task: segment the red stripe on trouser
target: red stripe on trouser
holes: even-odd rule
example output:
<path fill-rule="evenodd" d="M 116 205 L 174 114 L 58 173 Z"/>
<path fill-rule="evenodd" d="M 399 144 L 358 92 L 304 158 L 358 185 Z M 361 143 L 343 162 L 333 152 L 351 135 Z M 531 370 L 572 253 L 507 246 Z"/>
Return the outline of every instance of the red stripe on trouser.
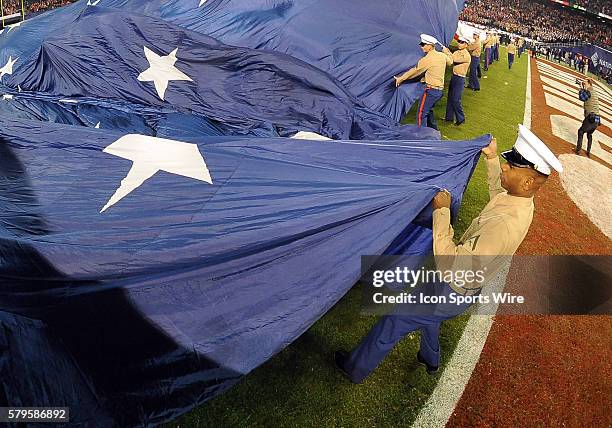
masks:
<path fill-rule="evenodd" d="M 418 127 L 422 126 L 422 115 L 426 98 L 427 96 L 427 89 L 425 89 L 423 96 L 421 100 L 421 104 L 419 108 L 418 123 Z"/>

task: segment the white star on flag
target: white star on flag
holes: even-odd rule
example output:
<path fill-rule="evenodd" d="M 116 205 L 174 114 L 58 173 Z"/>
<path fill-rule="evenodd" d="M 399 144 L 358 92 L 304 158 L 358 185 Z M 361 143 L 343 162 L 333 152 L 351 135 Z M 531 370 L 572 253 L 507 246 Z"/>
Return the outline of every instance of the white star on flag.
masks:
<path fill-rule="evenodd" d="M 14 61 L 11 56 L 9 56 L 9 58 L 6 64 L 1 68 L 0 69 L 0 79 L 6 74 L 12 75 L 13 71 L 13 66 L 18 59 L 17 57 Z"/>
<path fill-rule="evenodd" d="M 97 122 L 97 123 L 94 128 L 97 129 L 101 128 L 100 127 L 100 122 Z"/>
<path fill-rule="evenodd" d="M 90 6 L 96 6 L 100 1 L 101 0 L 97 0 L 93 2 L 90 1 L 92 0 L 88 0 L 87 5 Z"/>
<path fill-rule="evenodd" d="M 126 177 L 122 180 L 120 186 L 99 213 L 103 212 L 143 184 L 148 179 L 154 176 L 157 172 L 162 171 L 206 182 L 212 184 L 212 179 L 204 159 L 196 144 L 186 143 L 178 141 L 136 134 L 129 134 L 120 138 L 105 148 L 104 152 L 133 161 L 132 166 Z"/>
<path fill-rule="evenodd" d="M 178 47 L 166 56 L 161 56 L 144 46 L 145 55 L 151 67 L 139 74 L 137 79 L 142 82 L 153 81 L 160 100 L 164 100 L 164 95 L 169 82 L 174 80 L 183 81 L 192 81 L 192 79 L 174 66 L 177 59 L 176 55 L 178 50 Z"/>
<path fill-rule="evenodd" d="M 207 0 L 200 0 L 198 8 L 199 7 L 200 7 L 204 4 L 205 4 Z"/>

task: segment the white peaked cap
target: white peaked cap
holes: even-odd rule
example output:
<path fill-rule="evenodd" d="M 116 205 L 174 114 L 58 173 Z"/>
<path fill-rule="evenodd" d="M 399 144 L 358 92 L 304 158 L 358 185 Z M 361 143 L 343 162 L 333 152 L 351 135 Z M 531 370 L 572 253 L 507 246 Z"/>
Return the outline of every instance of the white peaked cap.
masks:
<path fill-rule="evenodd" d="M 473 39 L 473 32 L 468 30 L 468 29 L 464 27 L 462 28 L 458 28 L 457 32 L 458 40 L 458 41 L 462 41 L 467 43 L 471 40 Z"/>
<path fill-rule="evenodd" d="M 426 34 L 421 34 L 420 37 L 421 43 L 432 45 L 440 44 L 436 38 L 430 35 Z"/>
<path fill-rule="evenodd" d="M 513 150 L 517 152 L 525 159 L 532 164 L 534 169 L 539 172 L 546 175 L 550 175 L 553 169 L 559 172 L 563 171 L 562 165 L 558 159 L 544 143 L 524 125 L 519 125 L 519 134 L 515 143 Z M 512 163 L 513 159 L 512 151 L 501 153 L 504 158 Z"/>

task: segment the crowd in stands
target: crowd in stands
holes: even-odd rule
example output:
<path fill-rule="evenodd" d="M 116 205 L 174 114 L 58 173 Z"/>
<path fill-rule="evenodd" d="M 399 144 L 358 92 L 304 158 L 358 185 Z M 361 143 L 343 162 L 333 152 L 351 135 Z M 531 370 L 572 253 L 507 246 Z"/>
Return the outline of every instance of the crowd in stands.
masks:
<path fill-rule="evenodd" d="M 548 1 L 518 0 L 470 0 L 461 14 L 460 19 L 479 24 L 500 29 L 517 34 L 542 42 L 562 42 L 583 41 L 606 47 L 612 46 L 612 21 L 605 22 L 590 16 L 558 7 Z M 584 2 L 598 1 L 596 0 L 580 0 Z"/>
<path fill-rule="evenodd" d="M 24 0 L 23 5 L 26 15 L 44 11 L 63 6 L 76 0 Z M 2 14 L 5 16 L 23 12 L 22 11 L 22 0 L 2 0 Z"/>
<path fill-rule="evenodd" d="M 608 15 L 612 15 L 612 5 L 609 0 L 571 0 L 570 3 L 572 5 L 576 5 L 585 8 L 590 11 L 601 13 Z"/>
<path fill-rule="evenodd" d="M 2 5 L 2 15 L 5 16 L 14 14 L 19 13 L 21 13 L 22 9 L 21 2 L 20 0 L 3 0 Z"/>
<path fill-rule="evenodd" d="M 26 13 L 33 13 L 40 12 L 59 7 L 66 5 L 73 2 L 75 0 L 50 0 L 28 1 L 26 0 Z"/>

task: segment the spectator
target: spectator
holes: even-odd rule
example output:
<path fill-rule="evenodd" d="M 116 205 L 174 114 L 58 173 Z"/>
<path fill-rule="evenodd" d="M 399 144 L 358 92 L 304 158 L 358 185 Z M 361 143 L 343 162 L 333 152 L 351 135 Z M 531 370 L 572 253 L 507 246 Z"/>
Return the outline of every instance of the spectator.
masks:
<path fill-rule="evenodd" d="M 26 14 L 36 13 L 60 7 L 73 2 L 74 0 L 40 0 L 36 1 L 28 0 L 24 0 L 23 8 Z M 2 0 L 2 12 L 3 16 L 18 14 L 22 12 L 22 0 Z"/>
<path fill-rule="evenodd" d="M 497 28 L 533 39 L 540 42 L 564 42 L 581 41 L 606 46 L 612 46 L 612 25 L 585 14 L 559 7 L 547 0 L 534 1 L 530 0 L 470 0 L 461 14 L 460 19 L 474 23 Z M 592 0 L 580 0 L 585 3 Z"/>
<path fill-rule="evenodd" d="M 603 13 L 607 15 L 612 15 L 612 9 L 609 0 L 570 0 L 570 4 L 582 7 L 589 11 L 599 13 Z"/>

